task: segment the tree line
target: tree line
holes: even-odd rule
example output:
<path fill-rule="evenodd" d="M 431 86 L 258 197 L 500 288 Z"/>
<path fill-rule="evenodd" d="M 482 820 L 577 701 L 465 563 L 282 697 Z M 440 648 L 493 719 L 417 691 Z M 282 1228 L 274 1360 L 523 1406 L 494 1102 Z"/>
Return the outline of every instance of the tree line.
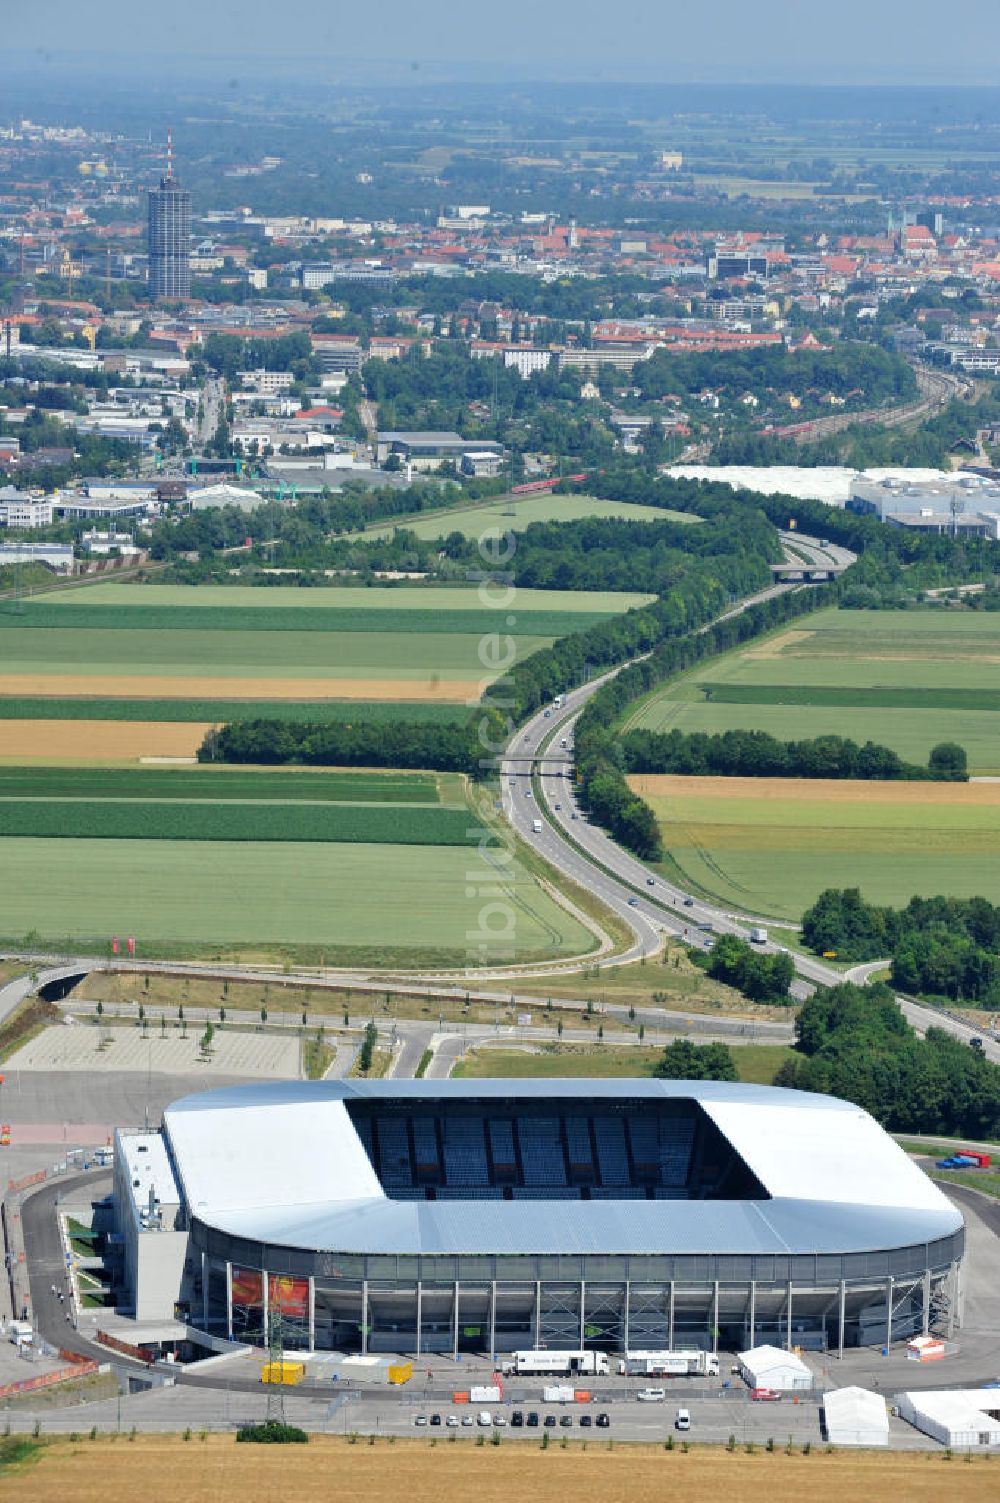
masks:
<path fill-rule="evenodd" d="M 867 903 L 857 889 L 826 889 L 802 917 L 803 942 L 819 954 L 835 951 L 839 959 L 858 961 L 891 958 L 891 981 L 899 990 L 956 1002 L 994 1007 L 1000 1003 L 1000 908 L 984 898 L 913 897 L 903 910 Z"/>
<path fill-rule="evenodd" d="M 944 1031 L 931 1027 L 921 1040 L 903 1018 L 890 987 L 879 983 L 863 988 L 845 982 L 832 988 L 821 988 L 803 1004 L 796 1021 L 797 1045 L 803 1057 L 785 1062 L 778 1071 L 773 1084 L 842 1098 L 861 1106 L 889 1130 L 989 1138 L 1000 1130 L 1000 1068 Z"/>
<path fill-rule="evenodd" d="M 614 729 L 628 707 L 647 692 L 662 685 L 697 662 L 729 650 L 804 613 L 832 602 L 833 591 L 822 587 L 783 593 L 757 603 L 701 631 L 693 620 L 686 634 L 663 638 L 647 655 L 616 674 L 593 695 L 579 718 L 575 734 L 576 764 L 580 801 L 591 816 L 617 840 L 643 859 L 658 860 L 662 855 L 662 843 L 655 815 L 643 799 L 628 787 L 622 744 Z"/>
<path fill-rule="evenodd" d="M 625 772 L 632 773 L 877 780 L 968 781 L 967 761 L 964 749 L 952 743 L 942 743 L 932 749 L 927 766 L 904 762 L 893 749 L 870 741 L 860 745 L 849 738 L 833 735 L 784 742 L 761 730 L 730 730 L 720 733 L 671 731 L 664 734 L 640 729 L 627 733 L 620 742 Z"/>
<path fill-rule="evenodd" d="M 320 724 L 259 719 L 231 722 L 208 732 L 198 752 L 198 761 L 267 765 L 296 764 L 319 766 L 369 766 L 463 772 L 477 778 L 483 775 L 482 715 L 477 715 L 463 723 L 445 724 L 415 721 L 380 723 Z M 496 730 L 498 717 L 489 712 L 485 725 L 487 733 Z"/>

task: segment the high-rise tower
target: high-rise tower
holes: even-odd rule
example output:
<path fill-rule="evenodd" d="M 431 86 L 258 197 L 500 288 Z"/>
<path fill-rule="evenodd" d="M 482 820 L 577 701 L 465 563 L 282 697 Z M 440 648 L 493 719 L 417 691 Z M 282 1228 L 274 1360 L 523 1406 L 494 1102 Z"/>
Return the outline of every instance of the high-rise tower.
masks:
<path fill-rule="evenodd" d="M 149 191 L 148 243 L 149 281 L 151 299 L 182 299 L 190 297 L 190 194 L 173 174 L 172 137 L 168 132 L 167 157 L 167 170 L 158 188 Z"/>

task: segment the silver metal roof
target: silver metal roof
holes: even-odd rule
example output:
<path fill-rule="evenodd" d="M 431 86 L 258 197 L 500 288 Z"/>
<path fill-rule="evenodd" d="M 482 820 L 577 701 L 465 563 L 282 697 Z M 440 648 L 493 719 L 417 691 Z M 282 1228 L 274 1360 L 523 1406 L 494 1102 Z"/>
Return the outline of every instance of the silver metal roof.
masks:
<path fill-rule="evenodd" d="M 185 1097 L 166 1109 L 165 1128 L 191 1215 L 210 1227 L 252 1240 L 318 1251 L 373 1254 L 591 1254 L 796 1254 L 861 1252 L 922 1243 L 950 1235 L 963 1225 L 960 1214 L 865 1111 L 832 1097 L 714 1081 L 554 1080 L 280 1082 L 243 1085 Z M 542 1101 L 586 1111 L 595 1102 L 690 1100 L 700 1106 L 766 1187 L 770 1198 L 752 1201 L 670 1200 L 395 1201 L 385 1194 L 344 1106 L 351 1101 L 424 1103 L 494 1101 L 534 1108 Z"/>

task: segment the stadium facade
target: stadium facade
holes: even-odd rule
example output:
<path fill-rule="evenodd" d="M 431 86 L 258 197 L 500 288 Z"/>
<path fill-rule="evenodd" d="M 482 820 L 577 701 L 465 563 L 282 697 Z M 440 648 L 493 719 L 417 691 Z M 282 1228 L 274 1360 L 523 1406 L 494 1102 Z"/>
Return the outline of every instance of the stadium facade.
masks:
<path fill-rule="evenodd" d="M 585 1081 L 373 1082 L 338 1081 L 244 1085 L 190 1096 L 167 1108 L 161 1133 L 117 1135 L 116 1202 L 134 1308 L 146 1315 L 184 1312 L 191 1323 L 217 1335 L 261 1343 L 278 1314 L 285 1348 L 425 1353 L 499 1352 L 528 1347 L 660 1348 L 689 1345 L 737 1350 L 762 1341 L 829 1349 L 886 1342 L 960 1321 L 964 1226 L 959 1212 L 864 1111 L 836 1099 L 765 1087 L 686 1081 Z"/>

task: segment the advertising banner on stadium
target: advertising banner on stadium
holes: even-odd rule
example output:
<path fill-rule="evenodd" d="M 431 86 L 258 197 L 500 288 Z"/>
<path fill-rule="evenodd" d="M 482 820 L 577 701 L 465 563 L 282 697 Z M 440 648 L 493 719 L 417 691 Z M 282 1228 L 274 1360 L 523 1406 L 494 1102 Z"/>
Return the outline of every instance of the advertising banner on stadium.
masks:
<path fill-rule="evenodd" d="M 263 1302 L 263 1290 L 262 1273 L 258 1270 L 248 1270 L 234 1265 L 232 1269 L 232 1306 L 261 1307 Z"/>
<path fill-rule="evenodd" d="M 309 1291 L 309 1279 L 297 1279 L 292 1277 L 270 1274 L 269 1279 L 269 1309 L 274 1315 L 280 1312 L 283 1316 L 302 1319 L 308 1319 Z"/>

